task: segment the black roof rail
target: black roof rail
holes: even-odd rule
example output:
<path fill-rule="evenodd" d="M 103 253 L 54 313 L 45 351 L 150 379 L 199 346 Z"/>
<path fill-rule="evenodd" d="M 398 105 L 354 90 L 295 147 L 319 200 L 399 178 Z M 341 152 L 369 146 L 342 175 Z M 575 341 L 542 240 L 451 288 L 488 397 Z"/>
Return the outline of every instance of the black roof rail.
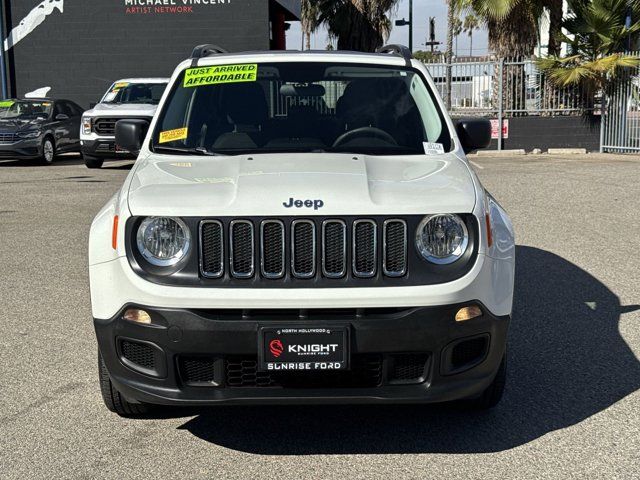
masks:
<path fill-rule="evenodd" d="M 381 47 L 377 49 L 377 53 L 390 54 L 394 54 L 400 56 L 404 58 L 407 64 L 407 66 L 411 66 L 411 61 L 413 57 L 411 50 L 407 47 L 403 45 L 395 44 L 390 44 Z"/>
<path fill-rule="evenodd" d="M 228 53 L 228 51 L 216 45 L 210 44 L 203 44 L 195 47 L 192 53 L 191 58 L 193 61 L 194 67 L 197 63 L 198 59 L 210 56 L 211 55 L 219 54 Z"/>

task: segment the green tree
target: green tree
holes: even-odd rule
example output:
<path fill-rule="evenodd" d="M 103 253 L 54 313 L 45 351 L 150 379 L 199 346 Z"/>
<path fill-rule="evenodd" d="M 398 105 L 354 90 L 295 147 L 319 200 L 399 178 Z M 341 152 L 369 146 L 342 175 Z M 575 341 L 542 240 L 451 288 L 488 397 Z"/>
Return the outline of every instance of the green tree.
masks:
<path fill-rule="evenodd" d="M 391 22 L 389 15 L 397 6 L 400 0 L 304 0 L 302 13 L 303 19 L 303 30 L 305 25 L 311 33 L 321 25 L 325 26 L 330 37 L 337 40 L 337 46 L 338 50 L 373 51 L 382 46 L 391 31 Z"/>
<path fill-rule="evenodd" d="M 562 87 L 579 85 L 592 95 L 597 89 L 602 89 L 623 70 L 638 66 L 640 62 L 638 57 L 621 53 L 625 50 L 625 45 L 629 38 L 637 39 L 640 34 L 640 0 L 571 0 L 569 4 L 571 12 L 561 24 L 570 34 L 562 36 L 562 40 L 569 45 L 569 54 L 564 57 L 555 55 L 537 60 L 539 68 L 544 71 L 555 85 Z M 629 28 L 625 24 L 628 12 L 635 21 Z"/>
<path fill-rule="evenodd" d="M 460 21 L 460 18 L 456 16 L 453 20 L 452 25 L 452 30 L 453 36 L 455 39 L 455 55 L 458 56 L 458 38 L 461 33 L 462 33 L 463 29 L 463 23 L 461 19 Z"/>
<path fill-rule="evenodd" d="M 463 22 L 463 31 L 469 36 L 470 46 L 469 51 L 469 55 L 472 56 L 473 54 L 473 31 L 480 29 L 480 21 L 476 16 L 472 14 L 467 14 Z"/>

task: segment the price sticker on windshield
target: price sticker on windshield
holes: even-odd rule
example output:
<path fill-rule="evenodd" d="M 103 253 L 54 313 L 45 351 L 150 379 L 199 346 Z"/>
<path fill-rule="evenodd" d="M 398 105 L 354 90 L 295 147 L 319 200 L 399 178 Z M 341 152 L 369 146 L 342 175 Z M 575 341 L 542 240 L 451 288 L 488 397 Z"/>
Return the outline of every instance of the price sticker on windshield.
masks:
<path fill-rule="evenodd" d="M 186 139 L 188 135 L 188 128 L 184 127 L 186 128 L 182 128 L 166 131 L 161 132 L 159 138 L 159 143 L 166 143 Z"/>
<path fill-rule="evenodd" d="M 424 150 L 425 150 L 425 154 L 430 155 L 436 155 L 443 154 L 445 153 L 443 145 L 441 143 L 423 142 Z"/>
<path fill-rule="evenodd" d="M 239 64 L 237 65 L 219 65 L 207 67 L 193 68 L 185 70 L 184 83 L 185 88 L 207 85 L 247 82 L 254 82 L 257 80 L 258 64 Z"/>

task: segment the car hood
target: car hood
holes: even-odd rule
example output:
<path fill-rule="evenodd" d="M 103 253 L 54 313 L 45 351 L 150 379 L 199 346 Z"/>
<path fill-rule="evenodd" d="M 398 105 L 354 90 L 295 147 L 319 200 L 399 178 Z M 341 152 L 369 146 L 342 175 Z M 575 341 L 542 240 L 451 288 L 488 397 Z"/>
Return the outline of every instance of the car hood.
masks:
<path fill-rule="evenodd" d="M 153 155 L 139 160 L 129 186 L 129 206 L 133 215 L 192 216 L 252 216 L 381 214 L 386 215 L 436 213 L 469 213 L 473 211 L 476 199 L 475 187 L 468 166 L 465 161 L 452 154 L 425 156 L 373 156 L 317 153 L 313 154 L 280 154 L 206 157 Z"/>
<path fill-rule="evenodd" d="M 107 116 L 134 116 L 138 115 L 148 117 L 153 117 L 157 108 L 157 105 L 145 104 L 134 104 L 130 103 L 122 104 L 99 103 L 91 110 L 85 112 L 83 116 L 98 116 L 102 115 Z"/>

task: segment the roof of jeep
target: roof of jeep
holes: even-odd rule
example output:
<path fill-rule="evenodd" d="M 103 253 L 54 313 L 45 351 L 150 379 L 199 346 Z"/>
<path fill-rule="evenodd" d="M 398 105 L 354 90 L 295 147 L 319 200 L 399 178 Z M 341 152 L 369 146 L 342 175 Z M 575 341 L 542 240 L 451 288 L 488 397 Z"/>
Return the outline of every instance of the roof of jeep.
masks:
<path fill-rule="evenodd" d="M 361 52 L 341 50 L 334 51 L 320 50 L 301 51 L 297 50 L 274 50 L 270 51 L 254 51 L 234 52 L 214 54 L 197 59 L 188 59 L 181 63 L 178 68 L 185 68 L 188 64 L 197 61 L 197 65 L 207 65 L 218 64 L 236 58 L 243 62 L 252 59 L 263 61 L 267 60 L 272 62 L 283 61 L 289 62 L 293 61 L 332 62 L 367 63 L 376 63 L 388 65 L 406 65 L 405 59 L 401 56 L 387 53 L 377 53 Z"/>

